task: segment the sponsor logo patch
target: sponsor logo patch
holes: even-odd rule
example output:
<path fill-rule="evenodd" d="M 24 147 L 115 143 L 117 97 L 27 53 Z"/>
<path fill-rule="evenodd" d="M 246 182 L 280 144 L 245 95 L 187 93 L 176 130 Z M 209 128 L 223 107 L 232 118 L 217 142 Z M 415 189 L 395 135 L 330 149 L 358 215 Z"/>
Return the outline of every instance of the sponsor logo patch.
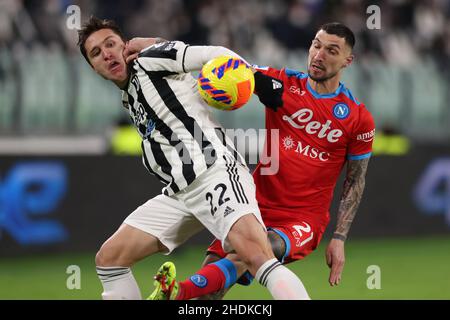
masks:
<path fill-rule="evenodd" d="M 227 206 L 224 212 L 224 217 L 225 217 L 234 212 L 235 210 L 233 209 L 228 206 Z"/>
<path fill-rule="evenodd" d="M 370 131 L 365 133 L 359 134 L 357 136 L 357 140 L 360 141 L 369 142 L 373 140 L 375 135 L 375 129 L 374 129 Z"/>
<path fill-rule="evenodd" d="M 282 86 L 282 83 L 276 80 L 272 79 L 273 88 L 274 90 L 282 88 L 283 84 Z"/>

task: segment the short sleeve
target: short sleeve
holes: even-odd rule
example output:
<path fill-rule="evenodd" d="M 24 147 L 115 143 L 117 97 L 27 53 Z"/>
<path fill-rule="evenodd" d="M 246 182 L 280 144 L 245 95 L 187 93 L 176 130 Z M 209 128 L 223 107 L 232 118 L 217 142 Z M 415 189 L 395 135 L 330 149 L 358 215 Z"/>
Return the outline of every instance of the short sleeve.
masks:
<path fill-rule="evenodd" d="M 252 65 L 252 66 L 255 70 L 260 72 L 266 75 L 277 79 L 282 80 L 283 76 L 283 71 L 281 70 L 270 67 L 260 66 L 256 65 Z"/>
<path fill-rule="evenodd" d="M 359 160 L 367 158 L 371 156 L 372 150 L 372 146 L 375 135 L 375 124 L 372 116 L 363 104 L 356 107 L 359 108 L 360 113 L 359 118 L 352 135 L 348 150 L 347 158 L 350 160 Z"/>
<path fill-rule="evenodd" d="M 137 58 L 136 63 L 147 72 L 159 72 L 182 73 L 186 73 L 184 66 L 184 59 L 188 45 L 180 41 L 167 41 L 165 42 L 157 43 L 141 51 Z"/>

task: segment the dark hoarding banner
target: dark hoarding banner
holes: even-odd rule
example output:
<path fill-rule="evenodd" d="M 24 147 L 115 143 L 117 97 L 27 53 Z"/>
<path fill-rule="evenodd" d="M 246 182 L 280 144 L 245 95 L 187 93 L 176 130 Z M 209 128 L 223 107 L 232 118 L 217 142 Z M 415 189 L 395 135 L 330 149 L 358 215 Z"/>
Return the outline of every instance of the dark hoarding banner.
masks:
<path fill-rule="evenodd" d="M 80 157 L 71 156 L 67 157 L 28 157 L 24 158 L 10 157 L 2 157 L 0 164 L 0 233 L 0 254 L 14 254 L 22 252 L 60 252 L 86 250 L 96 250 L 120 225 L 127 216 L 140 205 L 161 192 L 163 185 L 146 171 L 139 157 L 88 156 Z"/>
<path fill-rule="evenodd" d="M 139 157 L 87 156 L 40 157 L 12 157 L 1 156 L 0 161 L 0 256 L 28 253 L 96 250 L 120 225 L 125 218 L 140 205 L 160 193 L 163 185 L 146 171 Z M 361 205 L 350 232 L 350 237 L 404 236 L 442 234 L 450 234 L 450 148 L 427 146 L 414 148 L 407 156 L 378 156 L 371 159 L 366 182 L 366 188 Z M 332 220 L 328 229 L 328 234 L 333 231 L 342 182 L 342 176 L 336 189 L 331 211 Z M 212 237 L 208 232 L 202 232 L 189 243 L 202 243 L 206 246 Z"/>

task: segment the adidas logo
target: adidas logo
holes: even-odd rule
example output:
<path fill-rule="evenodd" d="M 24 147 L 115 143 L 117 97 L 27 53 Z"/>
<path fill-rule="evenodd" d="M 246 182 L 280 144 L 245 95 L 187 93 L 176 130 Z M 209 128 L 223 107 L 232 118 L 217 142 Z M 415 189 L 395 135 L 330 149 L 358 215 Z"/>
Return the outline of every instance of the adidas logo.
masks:
<path fill-rule="evenodd" d="M 228 206 L 225 208 L 224 214 L 224 218 L 225 217 L 234 212 L 235 210 L 231 208 Z"/>
<path fill-rule="evenodd" d="M 273 87 L 274 91 L 276 89 L 282 88 L 282 83 L 281 83 L 278 81 L 272 79 Z"/>

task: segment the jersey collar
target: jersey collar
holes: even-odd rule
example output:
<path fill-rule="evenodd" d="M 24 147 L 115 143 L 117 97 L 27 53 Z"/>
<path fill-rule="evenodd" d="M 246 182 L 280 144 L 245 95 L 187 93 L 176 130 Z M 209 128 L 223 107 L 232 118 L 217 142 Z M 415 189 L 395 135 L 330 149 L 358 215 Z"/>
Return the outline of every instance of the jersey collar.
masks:
<path fill-rule="evenodd" d="M 339 82 L 339 86 L 338 87 L 333 93 L 321 94 L 320 94 L 313 89 L 310 85 L 308 79 L 306 81 L 307 85 L 307 89 L 314 97 L 318 99 L 325 98 L 333 98 L 337 96 L 341 93 L 344 88 L 344 87 L 343 83 Z"/>

